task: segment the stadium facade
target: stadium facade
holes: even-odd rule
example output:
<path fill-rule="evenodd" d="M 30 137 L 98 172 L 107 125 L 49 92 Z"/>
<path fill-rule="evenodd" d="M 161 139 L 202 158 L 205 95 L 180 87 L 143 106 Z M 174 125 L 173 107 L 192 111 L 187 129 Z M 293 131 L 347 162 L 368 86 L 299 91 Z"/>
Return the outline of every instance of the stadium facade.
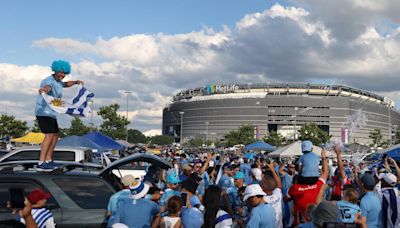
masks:
<path fill-rule="evenodd" d="M 221 140 L 229 131 L 238 129 L 242 124 L 251 124 L 255 126 L 255 137 L 262 138 L 272 131 L 277 131 L 288 139 L 298 138 L 297 132 L 305 123 L 314 122 L 322 129 L 332 135 L 332 140 L 350 143 L 371 143 L 369 136 L 370 132 L 375 129 L 380 129 L 384 140 L 392 140 L 400 123 L 400 113 L 394 109 L 395 103 L 390 99 L 367 91 L 340 85 L 305 84 L 299 83 L 264 83 L 254 84 L 226 85 L 211 85 L 182 91 L 174 96 L 172 101 L 163 111 L 163 119 L 162 130 L 164 135 L 172 135 L 178 143 L 181 137 L 183 141 L 192 138 L 200 138 L 206 140 Z"/>

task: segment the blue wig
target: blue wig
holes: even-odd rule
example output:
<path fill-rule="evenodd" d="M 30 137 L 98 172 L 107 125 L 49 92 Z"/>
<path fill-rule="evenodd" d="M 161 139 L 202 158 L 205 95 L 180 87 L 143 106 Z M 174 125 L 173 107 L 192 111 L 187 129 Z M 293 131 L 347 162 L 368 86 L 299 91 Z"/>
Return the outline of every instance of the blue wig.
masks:
<path fill-rule="evenodd" d="M 62 60 L 56 60 L 58 61 L 53 61 L 51 68 L 52 68 L 52 71 L 57 72 L 64 72 L 66 74 L 70 74 L 71 68 L 70 63 L 66 61 Z"/>

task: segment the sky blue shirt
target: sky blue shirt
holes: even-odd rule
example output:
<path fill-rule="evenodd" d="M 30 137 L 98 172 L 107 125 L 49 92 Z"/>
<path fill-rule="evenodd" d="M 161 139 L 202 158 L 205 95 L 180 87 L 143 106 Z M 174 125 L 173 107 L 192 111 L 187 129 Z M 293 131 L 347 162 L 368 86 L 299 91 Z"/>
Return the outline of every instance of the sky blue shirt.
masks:
<path fill-rule="evenodd" d="M 300 162 L 302 166 L 302 171 L 301 176 L 306 177 L 318 177 L 320 176 L 319 171 L 319 162 L 320 160 L 317 154 L 310 152 L 306 152 L 308 153 L 304 153 L 300 158 Z"/>
<path fill-rule="evenodd" d="M 362 197 L 360 205 L 361 211 L 361 215 L 366 217 L 367 221 L 366 220 L 367 226 L 369 228 L 376 228 L 381 227 L 382 221 L 381 222 L 382 212 L 382 206 L 376 194 L 372 192 L 368 192 Z"/>
<path fill-rule="evenodd" d="M 246 227 L 249 228 L 259 227 L 260 228 L 274 228 L 275 226 L 275 211 L 273 207 L 269 204 L 263 203 L 252 209 Z"/>
<path fill-rule="evenodd" d="M 234 187 L 234 183 L 232 181 L 228 176 L 224 175 L 222 175 L 218 183 L 218 186 L 225 189 L 232 188 Z"/>
<path fill-rule="evenodd" d="M 155 215 L 160 212 L 160 208 L 158 204 L 150 200 L 144 199 L 134 200 L 126 200 L 119 204 L 118 209 L 115 216 L 114 223 L 122 223 L 126 225 L 131 228 L 135 228 L 137 227 L 144 228 L 151 227 L 152 220 Z"/>
<path fill-rule="evenodd" d="M 40 84 L 40 88 L 45 87 L 43 86 L 49 85 L 51 88 L 50 94 L 49 92 L 48 95 L 54 97 L 59 98 L 63 97 L 62 96 L 64 86 L 64 82 L 60 81 L 60 82 L 56 81 L 52 74 L 51 75 L 43 80 Z M 56 118 L 57 113 L 53 110 L 49 106 L 44 99 L 41 94 L 38 94 L 36 100 L 35 116 L 45 116 L 49 117 Z"/>
<path fill-rule="evenodd" d="M 251 184 L 251 179 L 250 175 L 251 171 L 251 167 L 250 164 L 244 163 L 240 165 L 240 171 L 244 174 L 245 178 L 244 179 L 244 183 L 248 185 Z"/>
<path fill-rule="evenodd" d="M 340 222 L 353 223 L 356 218 L 355 214 L 358 213 L 362 212 L 361 211 L 360 207 L 356 204 L 351 203 L 346 201 L 338 201 L 337 204 L 337 206 L 340 212 L 339 220 Z"/>
<path fill-rule="evenodd" d="M 117 211 L 118 205 L 120 203 L 124 200 L 126 200 L 130 199 L 129 196 L 131 195 L 130 190 L 126 189 L 124 189 L 115 193 L 111 196 L 108 204 L 107 209 L 111 214 L 110 218 L 109 219 L 109 225 L 111 226 L 114 222 L 114 218 Z"/>

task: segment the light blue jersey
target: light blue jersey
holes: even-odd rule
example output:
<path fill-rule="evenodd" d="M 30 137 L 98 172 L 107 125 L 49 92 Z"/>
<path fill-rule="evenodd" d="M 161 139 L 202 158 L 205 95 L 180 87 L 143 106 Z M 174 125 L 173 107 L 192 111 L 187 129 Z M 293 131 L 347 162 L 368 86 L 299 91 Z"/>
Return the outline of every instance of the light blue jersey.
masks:
<path fill-rule="evenodd" d="M 232 182 L 231 178 L 227 177 L 229 176 L 223 175 L 220 179 L 218 183 L 218 186 L 224 189 L 229 189 L 234 187 L 234 183 Z"/>
<path fill-rule="evenodd" d="M 319 171 L 319 160 L 320 162 L 319 156 L 312 152 L 306 152 L 308 153 L 304 153 L 300 158 L 300 162 L 302 166 L 302 169 L 301 176 L 306 177 L 318 177 L 320 176 Z"/>
<path fill-rule="evenodd" d="M 368 192 L 362 197 L 360 205 L 361 211 L 361 215 L 366 217 L 367 221 L 366 220 L 367 226 L 369 228 L 376 228 L 381 227 L 382 221 L 381 222 L 382 212 L 382 206 L 379 199 L 375 193 L 373 192 Z"/>
<path fill-rule="evenodd" d="M 126 189 L 124 189 L 115 193 L 111 196 L 108 204 L 107 209 L 111 214 L 111 215 L 108 221 L 109 226 L 111 226 L 114 222 L 115 215 L 117 211 L 118 207 L 119 204 L 124 200 L 129 200 L 130 198 L 131 193 L 130 190 Z"/>
<path fill-rule="evenodd" d="M 159 213 L 160 209 L 159 205 L 151 200 L 143 199 L 136 200 L 126 200 L 121 203 L 118 208 L 117 212 L 115 216 L 114 223 L 122 223 L 132 228 L 140 227 L 141 228 L 149 228 L 155 215 Z"/>
<path fill-rule="evenodd" d="M 274 228 L 275 226 L 275 211 L 273 207 L 269 204 L 265 203 L 262 203 L 252 209 L 246 227 L 248 228 L 252 228 L 256 227 L 261 228 Z"/>
<path fill-rule="evenodd" d="M 340 212 L 339 220 L 340 222 L 353 223 L 356 218 L 356 213 L 360 213 L 361 211 L 360 207 L 356 204 L 351 203 L 347 201 L 338 201 L 337 204 L 337 206 Z"/>
<path fill-rule="evenodd" d="M 53 75 L 51 75 L 43 80 L 40 84 L 40 88 L 45 87 L 43 86 L 49 85 L 51 88 L 50 94 L 49 92 L 48 95 L 53 97 L 60 98 L 62 97 L 63 90 L 64 86 L 64 82 L 60 81 L 60 82 L 56 81 Z M 44 116 L 49 117 L 56 118 L 57 113 L 52 109 L 50 107 L 44 99 L 42 95 L 38 93 L 36 100 L 35 116 Z"/>

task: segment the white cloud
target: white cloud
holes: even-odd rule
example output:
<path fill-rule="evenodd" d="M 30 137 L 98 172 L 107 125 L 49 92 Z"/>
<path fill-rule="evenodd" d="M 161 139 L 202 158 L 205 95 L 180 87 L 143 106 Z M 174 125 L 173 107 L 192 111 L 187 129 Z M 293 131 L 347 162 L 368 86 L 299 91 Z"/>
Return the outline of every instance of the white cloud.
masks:
<path fill-rule="evenodd" d="M 287 7 L 277 4 L 268 9 L 247 15 L 237 22 L 234 28 L 225 27 L 220 31 L 206 27 L 201 30 L 183 34 L 135 34 L 107 39 L 100 37 L 93 42 L 64 38 L 49 37 L 32 42 L 34 47 L 47 48 L 59 53 L 78 56 L 79 61 L 73 63 L 72 79 L 81 79 L 96 94 L 94 106 L 96 110 L 101 106 L 117 103 L 121 105 L 120 114 L 125 115 L 125 98 L 117 91 L 130 90 L 136 93 L 129 100 L 129 115 L 132 127 L 144 130 L 160 128 L 161 124 L 162 110 L 170 101 L 172 95 L 182 89 L 197 87 L 210 83 L 239 83 L 277 81 L 301 81 L 308 82 L 313 79 L 335 81 L 364 89 L 386 94 L 397 101 L 400 93 L 395 82 L 399 80 L 400 33 L 398 28 L 399 16 L 395 12 L 400 9 L 398 1 L 381 0 L 377 1 L 325 0 L 308 0 L 296 1 L 295 5 Z M 51 73 L 48 66 L 21 66 L 5 63 L 0 63 L 0 76 L 3 80 L 0 86 L 0 95 L 4 98 L 0 105 L 6 103 L 15 103 L 14 111 L 19 117 L 27 119 L 33 113 L 34 99 L 40 80 Z M 65 96 L 74 93 L 65 89 Z M 94 118 L 99 122 L 99 118 L 96 114 Z"/>

